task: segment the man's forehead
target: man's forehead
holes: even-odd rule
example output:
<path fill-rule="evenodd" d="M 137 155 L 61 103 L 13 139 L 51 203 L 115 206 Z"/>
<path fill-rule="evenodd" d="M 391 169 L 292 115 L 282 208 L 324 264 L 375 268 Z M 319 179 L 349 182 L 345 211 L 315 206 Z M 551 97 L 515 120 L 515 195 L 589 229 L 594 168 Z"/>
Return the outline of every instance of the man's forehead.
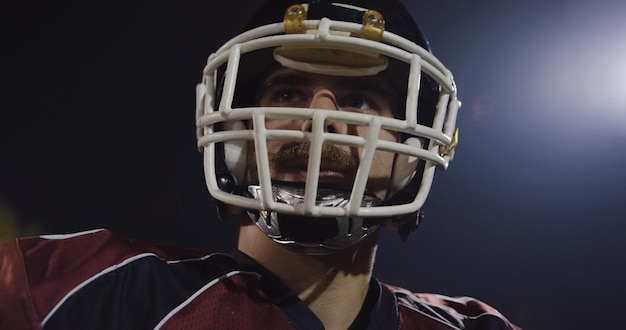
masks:
<path fill-rule="evenodd" d="M 277 67 L 266 74 L 262 84 L 266 86 L 275 83 L 314 83 L 340 85 L 351 86 L 380 86 L 385 88 L 385 89 L 389 87 L 387 79 L 385 77 L 378 75 L 371 76 L 351 77 L 305 72 L 285 67 Z"/>

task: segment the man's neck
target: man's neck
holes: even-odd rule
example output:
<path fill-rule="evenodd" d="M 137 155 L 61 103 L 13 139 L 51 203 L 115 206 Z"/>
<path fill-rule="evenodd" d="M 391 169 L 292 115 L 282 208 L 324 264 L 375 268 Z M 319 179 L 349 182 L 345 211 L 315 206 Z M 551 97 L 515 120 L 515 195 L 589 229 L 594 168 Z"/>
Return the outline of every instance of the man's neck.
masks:
<path fill-rule="evenodd" d="M 345 329 L 350 326 L 358 314 L 365 299 L 369 286 L 377 244 L 377 232 L 372 234 L 353 246 L 328 255 L 309 255 L 291 251 L 272 241 L 253 224 L 249 221 L 244 220 L 240 230 L 238 248 L 258 262 L 278 277 L 288 287 L 320 318 L 326 329 Z"/>

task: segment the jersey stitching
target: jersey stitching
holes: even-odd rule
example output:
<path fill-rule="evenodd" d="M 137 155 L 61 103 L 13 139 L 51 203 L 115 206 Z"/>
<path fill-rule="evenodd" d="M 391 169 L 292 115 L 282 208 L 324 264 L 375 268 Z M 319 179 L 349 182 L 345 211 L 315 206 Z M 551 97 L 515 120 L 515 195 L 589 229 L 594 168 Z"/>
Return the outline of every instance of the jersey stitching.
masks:
<path fill-rule="evenodd" d="M 404 302 L 403 299 L 400 299 L 399 304 L 423 315 L 442 324 L 446 325 L 454 329 L 458 330 L 462 329 L 455 326 L 448 321 L 444 321 L 445 319 L 429 305 L 426 302 L 424 307 L 426 308 L 434 314 L 438 316 L 439 317 L 434 317 L 433 315 L 426 313 L 419 308 L 415 308 L 417 307 L 411 305 Z"/>
<path fill-rule="evenodd" d="M 425 316 L 442 324 L 444 324 L 456 330 L 461 330 L 457 327 L 444 318 L 440 313 L 433 309 L 434 306 L 410 294 L 404 290 L 402 290 L 395 288 L 390 289 L 398 301 L 397 306 L 401 305 Z M 411 302 L 419 302 L 419 306 L 426 308 L 432 313 L 438 317 L 436 317 L 423 311 L 418 307 L 413 304 L 409 303 L 407 297 L 411 297 L 419 301 L 412 300 L 411 298 Z M 404 297 L 399 296 L 404 294 Z"/>
<path fill-rule="evenodd" d="M 43 239 L 52 240 L 59 240 L 77 237 L 94 233 L 105 230 L 103 229 L 92 229 L 94 230 L 90 230 L 69 234 L 58 234 L 42 235 L 38 236 Z"/>
<path fill-rule="evenodd" d="M 470 297 L 451 297 L 439 294 L 433 294 L 440 299 L 453 302 L 466 304 L 469 302 L 475 302 L 477 299 Z M 470 315 L 462 314 L 463 318 L 472 320 L 476 320 L 482 317 L 488 316 L 492 316 L 503 322 L 505 322 L 500 315 L 493 313 L 489 311 L 484 311 L 480 314 L 476 315 Z M 427 302 L 422 303 L 432 306 L 437 306 L 431 304 Z M 412 297 L 414 297 L 411 293 L 410 295 Z M 415 298 L 419 300 L 416 296 Z"/>
<path fill-rule="evenodd" d="M 53 315 L 71 296 L 90 283 L 94 281 L 98 278 L 117 269 L 135 261 L 147 257 L 154 257 L 158 258 L 158 256 L 152 253 L 142 253 L 126 259 L 120 263 L 108 267 L 84 281 L 75 287 L 66 294 L 48 313 L 41 323 L 42 328 L 45 324 Z"/>
<path fill-rule="evenodd" d="M 227 278 L 229 278 L 235 275 L 242 274 L 252 275 L 260 279 L 260 274 L 254 272 L 236 271 L 232 271 L 213 280 L 206 284 L 187 299 L 178 306 L 173 309 L 155 326 L 155 330 L 161 328 L 168 320 L 198 297 L 201 294 L 214 285 L 218 283 Z"/>

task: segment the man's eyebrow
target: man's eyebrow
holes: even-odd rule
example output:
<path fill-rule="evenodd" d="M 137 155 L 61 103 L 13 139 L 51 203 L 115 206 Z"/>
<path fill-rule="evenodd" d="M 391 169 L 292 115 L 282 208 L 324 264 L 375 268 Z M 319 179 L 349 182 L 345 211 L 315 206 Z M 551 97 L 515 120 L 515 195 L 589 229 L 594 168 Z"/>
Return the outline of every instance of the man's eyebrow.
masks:
<path fill-rule="evenodd" d="M 268 76 L 262 83 L 261 87 L 269 87 L 276 84 L 286 84 L 290 85 L 301 84 L 307 84 L 311 83 L 315 80 L 308 76 L 297 73 L 290 71 L 280 71 L 275 73 Z"/>
<path fill-rule="evenodd" d="M 387 80 L 382 77 L 375 76 L 364 79 L 356 79 L 349 81 L 349 86 L 363 92 L 375 92 L 380 94 L 387 99 L 391 103 L 397 102 L 399 95 L 398 91 L 394 89 L 391 83 Z"/>
<path fill-rule="evenodd" d="M 353 87 L 357 87 L 358 89 L 372 91 L 382 91 L 387 93 L 392 91 L 388 84 L 384 82 L 379 80 L 365 79 L 352 79 L 348 80 L 345 86 Z"/>

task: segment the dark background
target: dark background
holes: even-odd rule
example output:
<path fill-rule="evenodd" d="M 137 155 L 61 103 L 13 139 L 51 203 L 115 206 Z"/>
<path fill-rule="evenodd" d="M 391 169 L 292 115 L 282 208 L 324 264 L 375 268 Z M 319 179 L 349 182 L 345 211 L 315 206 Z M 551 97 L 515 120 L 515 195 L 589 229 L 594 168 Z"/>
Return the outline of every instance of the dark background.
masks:
<path fill-rule="evenodd" d="M 460 145 L 449 171 L 437 175 L 433 190 L 425 208 L 426 218 L 419 231 L 403 244 L 391 233 L 384 234 L 375 272 L 381 279 L 416 291 L 475 296 L 495 306 L 516 323 L 528 329 L 606 329 L 623 327 L 626 268 L 626 217 L 623 212 L 626 196 L 626 2 L 622 0 L 575 1 L 420 0 L 409 5 L 430 39 L 436 55 L 454 72 L 463 104 L 459 117 Z M 218 223 L 204 184 L 201 157 L 195 146 L 194 116 L 195 88 L 208 55 L 233 35 L 258 3 L 254 1 L 145 1 L 115 5 L 109 2 L 55 3 L 48 1 L 3 1 L 0 10 L 1 37 L 0 142 L 0 241 L 13 236 L 70 232 L 103 227 L 132 238 L 209 250 L 228 250 L 234 246 L 236 222 Z"/>

